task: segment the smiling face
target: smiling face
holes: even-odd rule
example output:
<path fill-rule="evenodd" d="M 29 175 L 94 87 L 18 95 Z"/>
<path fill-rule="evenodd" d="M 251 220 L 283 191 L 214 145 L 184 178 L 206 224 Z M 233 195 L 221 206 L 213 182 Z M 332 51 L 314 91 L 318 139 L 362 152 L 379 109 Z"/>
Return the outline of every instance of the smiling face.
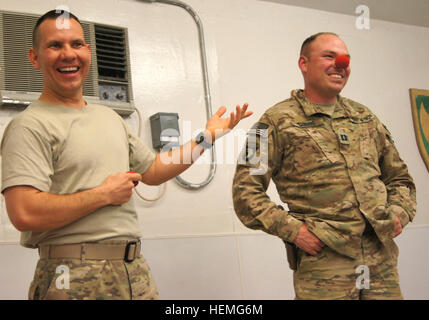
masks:
<path fill-rule="evenodd" d="M 343 41 L 335 35 L 327 34 L 323 34 L 318 37 L 310 44 L 307 55 L 301 55 L 299 59 L 299 66 L 304 76 L 305 88 L 304 93 L 308 100 L 317 103 L 332 103 L 336 101 L 336 97 L 342 90 L 346 84 L 351 71 L 350 65 L 345 69 L 335 67 L 335 58 L 340 55 L 345 55 L 350 56 L 348 51 Z"/>
<path fill-rule="evenodd" d="M 48 101 L 53 101 L 74 100 L 78 99 L 83 100 L 82 93 L 83 84 L 89 71 L 91 56 L 89 45 L 85 43 L 82 26 L 74 19 L 69 20 L 69 28 L 57 28 L 56 19 L 47 19 L 40 24 L 38 32 L 38 42 L 35 48 L 30 49 L 29 58 L 34 67 L 41 70 L 43 78 L 44 86 L 41 99 Z"/>

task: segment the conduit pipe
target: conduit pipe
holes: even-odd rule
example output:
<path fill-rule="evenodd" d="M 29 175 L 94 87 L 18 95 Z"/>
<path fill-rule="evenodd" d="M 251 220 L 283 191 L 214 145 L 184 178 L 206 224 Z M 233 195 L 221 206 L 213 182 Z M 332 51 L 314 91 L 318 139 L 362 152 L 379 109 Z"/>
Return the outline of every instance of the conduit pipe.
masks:
<path fill-rule="evenodd" d="M 181 1 L 175 0 L 139 0 L 137 1 L 153 3 L 156 2 L 172 5 L 178 6 L 186 10 L 193 18 L 197 25 L 199 38 L 201 60 L 202 68 L 205 99 L 207 117 L 207 121 L 212 115 L 212 111 L 210 91 L 209 80 L 208 75 L 207 60 L 206 56 L 204 35 L 203 28 L 201 20 L 194 9 L 187 4 Z M 176 181 L 180 186 L 184 188 L 193 190 L 203 188 L 211 182 L 215 175 L 216 171 L 215 150 L 215 145 L 210 149 L 211 153 L 210 171 L 205 181 L 198 183 L 191 183 L 185 180 L 179 176 L 176 177 Z"/>

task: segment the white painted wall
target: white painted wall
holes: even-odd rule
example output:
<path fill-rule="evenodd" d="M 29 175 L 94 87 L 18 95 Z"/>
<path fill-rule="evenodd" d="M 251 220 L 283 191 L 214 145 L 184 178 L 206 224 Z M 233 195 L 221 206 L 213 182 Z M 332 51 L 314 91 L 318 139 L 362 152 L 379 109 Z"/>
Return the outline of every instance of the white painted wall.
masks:
<path fill-rule="evenodd" d="M 429 217 L 426 213 L 429 205 L 428 173 L 420 157 L 415 141 L 408 88 L 429 89 L 429 65 L 425 63 L 429 49 L 429 29 L 371 20 L 371 29 L 362 31 L 355 28 L 355 17 L 252 0 L 186 0 L 199 14 L 204 24 L 213 107 L 225 105 L 231 109 L 234 105 L 248 101 L 255 115 L 239 124 L 239 129 L 247 129 L 261 116 L 265 109 L 288 97 L 292 89 L 302 87 L 302 79 L 297 66 L 298 52 L 303 39 L 319 31 L 335 31 L 346 41 L 352 56 L 352 74 L 343 95 L 368 105 L 390 129 L 400 152 L 417 184 L 418 213 L 414 223 L 397 239 L 400 249 L 400 272 L 404 296 L 409 299 L 428 299 L 429 280 L 425 272 L 429 267 L 429 255 L 422 245 L 429 240 Z M 231 186 L 234 164 L 221 164 L 213 182 L 201 191 L 189 191 L 182 189 L 173 181 L 168 182 L 166 196 L 155 204 L 148 204 L 135 197 L 144 238 L 143 252 L 151 267 L 162 297 L 168 299 L 293 299 L 292 275 L 287 266 L 283 244 L 276 238 L 249 230 L 240 224 L 232 209 Z M 40 0 L 26 0 L 15 2 L 0 0 L 0 9 L 41 14 L 60 5 L 66 5 L 83 20 L 128 27 L 130 44 L 133 86 L 136 104 L 143 116 L 143 141 L 151 146 L 149 116 L 157 112 L 178 112 L 181 120 L 191 121 L 192 131 L 203 127 L 206 119 L 196 28 L 190 16 L 178 7 L 121 0 L 68 1 Z M 17 246 L 18 235 L 8 222 L 2 198 L 0 218 L 0 299 L 25 299 L 37 257 L 37 252 Z M 202 181 L 208 173 L 208 165 L 202 163 L 206 157 L 182 176 L 196 183 Z M 16 112 L 0 110 L 0 133 Z M 139 186 L 139 191 L 153 197 L 159 188 Z M 226 163 L 226 149 L 219 145 L 220 161 Z M 137 117 L 134 113 L 127 121 L 133 128 L 137 128 Z M 271 185 L 269 191 L 274 200 L 280 202 Z M 236 156 L 242 147 L 237 145 Z"/>

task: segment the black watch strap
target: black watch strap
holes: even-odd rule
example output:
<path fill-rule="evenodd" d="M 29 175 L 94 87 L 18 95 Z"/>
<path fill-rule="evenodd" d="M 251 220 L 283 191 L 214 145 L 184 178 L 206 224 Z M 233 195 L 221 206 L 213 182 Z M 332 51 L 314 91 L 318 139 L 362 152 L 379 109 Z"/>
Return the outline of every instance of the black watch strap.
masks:
<path fill-rule="evenodd" d="M 195 140 L 197 144 L 202 146 L 205 149 L 211 148 L 214 145 L 210 142 L 206 141 L 206 137 L 204 133 L 205 132 L 201 132 L 196 136 Z"/>

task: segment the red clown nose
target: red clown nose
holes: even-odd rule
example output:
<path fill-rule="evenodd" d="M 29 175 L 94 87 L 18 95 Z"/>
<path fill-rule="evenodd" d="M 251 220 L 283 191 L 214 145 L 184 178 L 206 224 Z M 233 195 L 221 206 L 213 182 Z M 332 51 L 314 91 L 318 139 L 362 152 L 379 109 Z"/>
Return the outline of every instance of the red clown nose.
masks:
<path fill-rule="evenodd" d="M 135 187 L 136 185 L 137 187 L 138 181 L 133 181 Z M 131 171 L 127 171 L 127 173 L 135 173 L 137 172 Z"/>
<path fill-rule="evenodd" d="M 344 55 L 339 55 L 338 57 L 337 55 L 335 62 L 335 66 L 340 69 L 344 69 L 348 67 L 350 62 L 350 58 L 348 56 Z"/>

